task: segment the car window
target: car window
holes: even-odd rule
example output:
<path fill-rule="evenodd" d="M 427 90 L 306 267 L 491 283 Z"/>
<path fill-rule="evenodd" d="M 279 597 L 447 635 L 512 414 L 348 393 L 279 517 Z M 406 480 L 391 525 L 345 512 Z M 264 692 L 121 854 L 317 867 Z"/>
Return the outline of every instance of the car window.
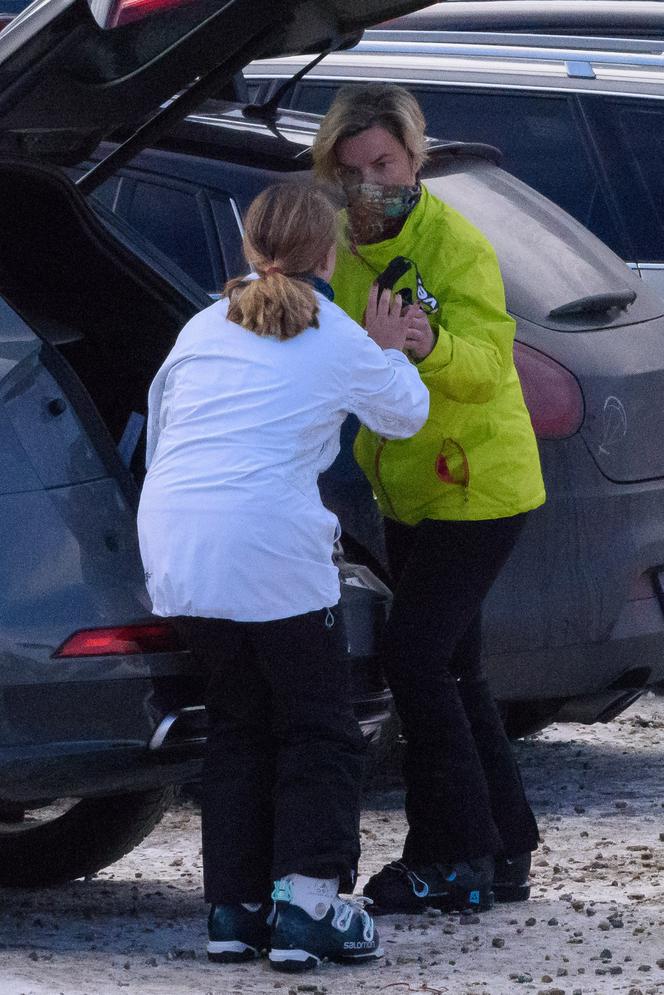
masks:
<path fill-rule="evenodd" d="M 582 107 L 593 133 L 594 141 L 615 196 L 615 200 L 629 234 L 630 247 L 623 257 L 628 260 L 658 263 L 664 262 L 664 181 L 661 164 L 664 153 L 664 109 L 657 106 L 647 106 L 645 100 L 638 101 L 631 97 L 621 98 L 594 95 L 582 98 Z"/>
<path fill-rule="evenodd" d="M 223 276 L 216 273 L 210 254 L 210 246 L 203 215 L 206 206 L 204 196 L 159 183 L 136 181 L 132 194 L 127 203 L 120 200 L 117 209 L 131 227 L 135 229 L 175 263 L 208 293 L 215 293 Z"/>
<path fill-rule="evenodd" d="M 258 100 L 261 88 L 261 81 L 257 80 L 253 82 L 250 78 L 247 82 L 248 103 L 252 103 Z"/>
<path fill-rule="evenodd" d="M 329 107 L 339 87 L 334 84 L 321 84 L 308 80 L 296 86 L 291 105 L 292 109 L 319 114 L 325 114 Z"/>
<path fill-rule="evenodd" d="M 122 182 L 121 177 L 113 176 L 108 179 L 92 191 L 91 196 L 102 204 L 112 212 L 115 208 Z"/>
<path fill-rule="evenodd" d="M 645 220 L 645 225 L 650 231 L 650 248 L 647 254 L 658 261 L 664 260 L 664 237 L 662 229 L 664 222 L 664 109 L 657 108 L 640 110 L 633 107 L 618 108 L 618 123 L 622 133 L 623 146 L 632 161 L 643 188 L 648 195 L 648 211 L 651 221 Z"/>
<path fill-rule="evenodd" d="M 210 200 L 211 206 L 223 257 L 225 280 L 246 273 L 248 269 L 242 250 L 242 240 L 241 221 L 238 207 L 231 203 L 230 199 L 222 195 L 212 194 Z M 219 287 L 218 292 L 223 288 Z"/>
<path fill-rule="evenodd" d="M 554 97 L 508 92 L 416 88 L 416 93 L 426 117 L 429 134 L 442 138 L 486 142 L 500 148 L 504 156 L 502 164 L 508 171 L 555 202 L 596 234 L 616 251 L 623 255 L 622 240 L 609 208 L 600 180 L 587 149 L 584 133 L 575 116 L 572 101 L 566 97 Z"/>

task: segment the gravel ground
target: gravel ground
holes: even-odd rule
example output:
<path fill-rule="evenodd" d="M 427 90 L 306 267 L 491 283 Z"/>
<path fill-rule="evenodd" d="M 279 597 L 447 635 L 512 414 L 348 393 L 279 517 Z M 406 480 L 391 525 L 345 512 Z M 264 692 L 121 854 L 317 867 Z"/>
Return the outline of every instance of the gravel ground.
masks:
<path fill-rule="evenodd" d="M 0 913 L 0 983 L 2 995 L 97 995 L 124 990 L 132 995 L 258 993 L 338 995 L 365 992 L 494 995 L 534 992 L 543 995 L 664 994 L 664 699 L 648 695 L 612 724 L 601 726 L 558 725 L 516 746 L 526 785 L 540 822 L 542 843 L 534 859 L 532 898 L 528 903 L 505 905 L 468 920 L 436 914 L 386 917 L 378 921 L 386 956 L 370 966 L 350 968 L 328 965 L 303 977 L 277 975 L 264 961 L 246 966 L 225 967 L 208 963 L 204 954 L 206 908 L 201 894 L 199 816 L 192 803 L 177 804 L 140 848 L 93 879 L 47 891 L 4 891 Z M 367 875 L 398 855 L 404 832 L 401 791 L 394 771 L 387 767 L 366 795 L 362 826 L 363 852 L 361 870 Z"/>

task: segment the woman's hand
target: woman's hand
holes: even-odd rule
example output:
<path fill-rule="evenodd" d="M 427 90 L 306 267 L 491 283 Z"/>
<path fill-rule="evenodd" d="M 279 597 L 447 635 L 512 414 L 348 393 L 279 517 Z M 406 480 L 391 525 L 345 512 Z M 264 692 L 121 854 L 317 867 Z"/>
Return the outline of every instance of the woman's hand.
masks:
<path fill-rule="evenodd" d="M 411 356 L 417 360 L 423 359 L 431 353 L 435 344 L 435 337 L 425 312 L 416 304 L 405 309 L 405 316 L 408 328 L 405 341 L 405 349 Z"/>
<path fill-rule="evenodd" d="M 393 296 L 389 291 L 383 291 L 379 297 L 379 288 L 374 284 L 370 291 L 365 315 L 364 324 L 369 336 L 383 349 L 392 348 L 403 351 L 409 326 L 407 316 L 402 314 L 403 302 L 398 294 Z"/>

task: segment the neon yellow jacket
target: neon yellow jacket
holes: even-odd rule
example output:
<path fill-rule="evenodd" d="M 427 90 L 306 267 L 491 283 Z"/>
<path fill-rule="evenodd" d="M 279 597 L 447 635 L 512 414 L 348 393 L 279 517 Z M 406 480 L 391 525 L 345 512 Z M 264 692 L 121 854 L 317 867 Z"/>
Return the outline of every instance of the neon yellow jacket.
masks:
<path fill-rule="evenodd" d="M 541 505 L 546 500 L 537 444 L 513 360 L 514 320 L 506 313 L 503 285 L 495 253 L 487 240 L 469 221 L 423 188 L 421 199 L 396 237 L 374 244 L 359 246 L 356 254 L 340 246 L 332 282 L 336 303 L 361 324 L 371 284 L 395 256 L 404 256 L 414 264 L 395 285 L 395 289 L 411 288 L 413 301 L 421 300 L 438 340 L 431 353 L 417 367 L 430 393 L 430 416 L 424 427 L 411 439 L 388 441 L 362 426 L 355 441 L 355 457 L 371 483 L 383 514 L 411 525 L 423 519 L 476 520 L 509 517 Z"/>

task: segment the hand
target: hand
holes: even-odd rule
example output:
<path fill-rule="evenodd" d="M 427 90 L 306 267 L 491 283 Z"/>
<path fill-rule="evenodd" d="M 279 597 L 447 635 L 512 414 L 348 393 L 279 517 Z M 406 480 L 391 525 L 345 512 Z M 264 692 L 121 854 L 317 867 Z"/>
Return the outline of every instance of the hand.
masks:
<path fill-rule="evenodd" d="M 426 315 L 419 305 L 413 305 L 405 309 L 404 313 L 407 321 L 407 331 L 405 343 L 405 350 L 418 360 L 423 359 L 431 353 L 435 344 L 435 336 Z"/>
<path fill-rule="evenodd" d="M 393 296 L 389 291 L 383 291 L 378 298 L 379 290 L 375 282 L 370 291 L 365 315 L 364 324 L 369 336 L 383 349 L 391 348 L 403 350 L 405 344 L 408 325 L 407 315 L 402 315 L 403 302 L 398 294 Z"/>

